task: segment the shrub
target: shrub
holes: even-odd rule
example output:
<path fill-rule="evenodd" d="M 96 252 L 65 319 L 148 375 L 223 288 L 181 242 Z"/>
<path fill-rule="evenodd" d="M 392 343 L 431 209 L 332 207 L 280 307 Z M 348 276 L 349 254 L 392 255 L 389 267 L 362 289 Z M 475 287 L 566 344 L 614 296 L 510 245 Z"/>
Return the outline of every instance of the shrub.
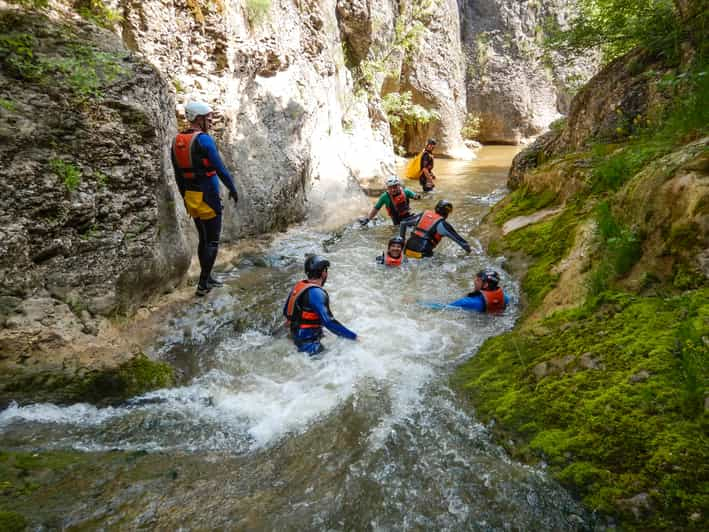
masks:
<path fill-rule="evenodd" d="M 62 160 L 58 158 L 50 159 L 50 166 L 52 170 L 61 180 L 68 191 L 72 191 L 77 188 L 81 181 L 81 170 L 73 164 Z"/>
<path fill-rule="evenodd" d="M 436 111 L 430 110 L 412 102 L 412 93 L 409 91 L 403 93 L 393 92 L 384 96 L 383 101 L 383 107 L 390 125 L 392 136 L 395 146 L 402 146 L 407 127 L 429 124 L 430 121 L 439 119 L 439 115 Z"/>
<path fill-rule="evenodd" d="M 103 0 L 75 0 L 74 7 L 81 17 L 99 26 L 110 29 L 118 22 L 123 19 L 118 12 L 108 7 Z"/>
<path fill-rule="evenodd" d="M 578 4 L 579 12 L 566 29 L 562 30 L 552 21 L 545 30 L 546 36 L 545 47 L 574 55 L 584 51 L 599 48 L 603 51 L 604 61 L 609 61 L 624 54 L 634 48 L 640 46 L 653 52 L 660 53 L 673 60 L 679 58 L 681 40 L 688 34 L 672 0 L 580 0 Z"/>
<path fill-rule="evenodd" d="M 246 0 L 246 9 L 248 21 L 252 26 L 256 26 L 262 23 L 267 18 L 271 5 L 271 0 Z"/>
<path fill-rule="evenodd" d="M 478 114 L 474 113 L 469 113 L 466 117 L 464 125 L 461 131 L 461 136 L 466 139 L 476 140 L 480 134 L 481 122 L 481 118 Z"/>

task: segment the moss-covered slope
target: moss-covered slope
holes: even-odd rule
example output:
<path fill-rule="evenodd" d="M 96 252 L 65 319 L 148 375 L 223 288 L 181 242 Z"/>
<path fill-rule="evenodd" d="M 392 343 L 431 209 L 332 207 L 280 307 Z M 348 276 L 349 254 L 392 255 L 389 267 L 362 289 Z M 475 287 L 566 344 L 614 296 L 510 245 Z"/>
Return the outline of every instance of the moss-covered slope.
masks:
<path fill-rule="evenodd" d="M 698 64 L 675 71 L 662 100 L 666 107 L 653 109 L 654 120 L 611 139 L 595 137 L 583 146 L 560 150 L 515 173 L 516 190 L 493 209 L 486 221 L 490 252 L 507 257 L 509 267 L 521 278 L 523 315 L 515 330 L 487 341 L 477 355 L 461 366 L 453 378 L 454 385 L 473 405 L 479 418 L 491 426 L 514 457 L 546 464 L 553 475 L 579 495 L 590 508 L 615 516 L 623 530 L 706 530 L 709 523 L 709 201 L 709 68 Z M 626 116 L 623 121 L 640 125 L 644 117 Z M 660 76 L 655 72 L 645 72 L 645 77 Z"/>

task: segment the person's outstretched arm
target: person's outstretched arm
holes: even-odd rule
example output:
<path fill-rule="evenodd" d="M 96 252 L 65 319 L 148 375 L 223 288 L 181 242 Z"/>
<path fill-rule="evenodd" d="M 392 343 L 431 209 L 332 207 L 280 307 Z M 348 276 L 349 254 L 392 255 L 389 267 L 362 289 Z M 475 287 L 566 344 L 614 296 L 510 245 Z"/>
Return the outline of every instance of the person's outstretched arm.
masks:
<path fill-rule="evenodd" d="M 456 232 L 450 224 L 443 220 L 437 225 L 436 230 L 439 235 L 447 237 L 451 239 L 468 253 L 470 253 L 471 249 L 469 243 Z"/>
<path fill-rule="evenodd" d="M 335 334 L 342 337 L 354 340 L 357 338 L 357 334 L 347 328 L 334 318 L 329 310 L 328 297 L 324 290 L 316 288 L 311 288 L 308 293 L 309 299 L 309 303 L 318 314 L 322 322 L 322 325 Z"/>

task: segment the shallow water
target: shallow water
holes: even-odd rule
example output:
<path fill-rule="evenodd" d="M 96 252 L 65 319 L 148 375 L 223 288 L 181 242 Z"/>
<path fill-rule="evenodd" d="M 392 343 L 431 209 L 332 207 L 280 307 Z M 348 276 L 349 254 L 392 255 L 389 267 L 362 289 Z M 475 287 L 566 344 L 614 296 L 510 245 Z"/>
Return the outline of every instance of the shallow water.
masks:
<path fill-rule="evenodd" d="M 351 221 L 325 233 L 305 224 L 278 235 L 259 256 L 249 257 L 223 275 L 229 285 L 174 316 L 152 352 L 176 364 L 185 385 L 147 394 L 110 409 L 81 404 L 61 407 L 47 404 L 13 406 L 0 413 L 0 435 L 4 447 L 22 450 L 72 449 L 84 452 L 85 462 L 61 480 L 68 483 L 56 497 L 54 484 L 17 503 L 19 511 L 32 504 L 33 497 L 48 499 L 39 521 L 64 526 L 189 528 L 375 530 L 583 530 L 593 528 L 590 519 L 565 491 L 541 471 L 511 461 L 447 387 L 448 377 L 458 363 L 474 354 L 483 341 L 514 326 L 518 285 L 499 268 L 502 258 L 484 256 L 474 236 L 481 217 L 503 194 L 507 169 L 515 149 L 488 146 L 474 162 L 436 160 L 437 192 L 412 205 L 416 211 L 433 206 L 440 198 L 450 199 L 456 207 L 449 220 L 475 249 L 469 256 L 447 239 L 438 245 L 435 258 L 412 262 L 400 270 L 388 270 L 373 263 L 395 231 L 384 214 L 366 229 Z M 358 342 L 326 336 L 327 353 L 317 360 L 296 352 L 282 329 L 281 308 L 291 286 L 301 277 L 304 254 L 314 252 L 325 255 L 331 263 L 327 286 L 334 315 L 361 336 Z M 456 310 L 430 310 L 421 301 L 448 302 L 470 290 L 474 273 L 484 267 L 497 267 L 513 303 L 503 316 L 493 317 Z"/>

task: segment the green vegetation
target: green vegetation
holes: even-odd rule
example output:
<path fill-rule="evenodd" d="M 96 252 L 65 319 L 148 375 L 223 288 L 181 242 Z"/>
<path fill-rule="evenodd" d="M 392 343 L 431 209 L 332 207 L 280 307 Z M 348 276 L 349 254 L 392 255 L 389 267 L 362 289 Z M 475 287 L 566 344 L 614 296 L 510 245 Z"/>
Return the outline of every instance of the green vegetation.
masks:
<path fill-rule="evenodd" d="M 1 107 L 8 111 L 12 112 L 16 110 L 16 103 L 11 100 L 0 98 L 0 107 Z"/>
<path fill-rule="evenodd" d="M 505 242 L 507 249 L 514 251 L 521 251 L 534 259 L 522 280 L 522 287 L 528 299 L 527 313 L 531 312 L 542 302 L 544 298 L 556 285 L 559 275 L 551 271 L 553 266 L 566 255 L 574 242 L 576 226 L 579 222 L 579 213 L 573 208 L 567 208 L 564 212 L 550 219 L 518 230 L 511 233 L 506 237 Z"/>
<path fill-rule="evenodd" d="M 26 530 L 28 525 L 26 518 L 23 515 L 13 511 L 0 511 L 0 530 L 7 532 L 22 532 Z M 0 487 L 2 487 L 1 483 Z"/>
<path fill-rule="evenodd" d="M 397 71 L 391 71 L 391 60 L 401 55 L 405 64 L 411 62 L 413 53 L 418 49 L 421 40 L 426 30 L 426 24 L 434 15 L 439 0 L 425 0 L 415 1 L 411 0 L 401 2 L 394 30 L 394 37 L 391 43 L 386 44 L 379 49 L 370 52 L 370 56 L 357 65 L 346 55 L 346 62 L 352 66 L 354 81 L 356 90 L 371 94 L 375 91 L 378 75 L 385 74 L 398 75 Z"/>
<path fill-rule="evenodd" d="M 108 7 L 103 0 L 74 0 L 74 7 L 81 17 L 99 26 L 110 29 L 123 19 L 118 12 Z"/>
<path fill-rule="evenodd" d="M 390 125 L 393 140 L 395 145 L 401 150 L 405 151 L 402 145 L 404 141 L 404 136 L 407 128 L 426 124 L 433 120 L 437 120 L 440 116 L 434 111 L 430 111 L 423 107 L 412 102 L 412 93 L 407 91 L 402 94 L 395 92 L 390 93 L 384 96 L 383 101 L 383 107 Z"/>
<path fill-rule="evenodd" d="M 671 298 L 639 297 L 622 293 L 604 293 L 597 306 L 559 313 L 544 321 L 540 330 L 511 332 L 487 341 L 478 354 L 460 368 L 454 381 L 474 402 L 477 414 L 485 421 L 496 419 L 495 430 L 514 456 L 543 458 L 557 478 L 577 492 L 591 509 L 621 515 L 624 529 L 700 529 L 691 516 L 709 507 L 709 494 L 701 487 L 706 478 L 702 476 L 709 459 L 708 420 L 703 403 L 709 387 L 709 352 L 702 336 L 709 334 L 709 290 L 705 289 Z M 643 492 L 649 495 L 651 510 L 636 518 L 626 501 Z"/>
<path fill-rule="evenodd" d="M 682 39 L 687 34 L 673 0 L 580 0 L 578 17 L 571 21 L 569 29 L 563 30 L 550 24 L 545 30 L 547 47 L 569 54 L 576 55 L 590 49 L 600 48 L 607 62 L 640 46 L 656 53 L 662 53 L 673 60 L 678 59 Z"/>
<path fill-rule="evenodd" d="M 267 19 L 271 6 L 271 0 L 246 0 L 246 10 L 249 23 L 253 26 L 257 26 Z"/>
<path fill-rule="evenodd" d="M 11 4 L 19 5 L 26 8 L 40 9 L 47 7 L 49 3 L 49 0 L 7 0 Z"/>
<path fill-rule="evenodd" d="M 466 117 L 464 125 L 461 131 L 461 136 L 465 139 L 475 140 L 479 137 L 481 125 L 481 118 L 478 114 L 474 113 L 469 113 Z"/>
<path fill-rule="evenodd" d="M 58 158 L 54 158 L 49 161 L 50 168 L 60 179 L 68 191 L 72 191 L 76 189 L 80 183 L 82 175 L 80 169 L 73 164 Z"/>
<path fill-rule="evenodd" d="M 70 374 L 59 371 L 34 373 L 20 372 L 14 375 L 9 373 L 3 376 L 2 397 L 15 399 L 27 397 L 37 401 L 64 402 L 90 402 L 100 404 L 111 404 L 156 389 L 173 386 L 175 382 L 174 370 L 168 363 L 152 360 L 143 354 L 138 354 L 119 367 L 104 370 Z"/>
<path fill-rule="evenodd" d="M 617 205 L 642 197 L 677 172 L 680 161 L 703 161 L 701 141 L 709 132 L 709 67 L 700 50 L 692 62 L 665 75 L 643 70 L 649 62 L 637 59 L 626 67 L 647 80 L 660 96 L 651 100 L 657 106 L 638 116 L 616 116 L 617 131 L 606 138 L 596 138 L 588 151 L 563 154 L 563 159 L 540 164 L 528 177 L 531 184 L 558 183 L 560 173 L 566 170 L 580 192 L 568 200 L 560 215 L 513 232 L 490 244 L 491 253 L 506 253 L 512 265 L 520 260 L 528 266 L 521 286 L 529 302 L 520 324 L 514 331 L 486 341 L 476 356 L 461 366 L 454 378 L 455 385 L 471 399 L 482 421 L 496 420 L 493 428 L 512 455 L 527 460 L 545 462 L 555 477 L 579 495 L 589 508 L 618 517 L 621 530 L 704 530 L 709 506 L 706 471 L 709 460 L 709 414 L 706 403 L 709 392 L 709 287 L 695 257 L 707 234 L 694 217 L 709 210 L 706 200 L 672 210 L 672 217 L 654 207 L 644 212 L 626 212 Z M 557 266 L 568 256 L 578 224 L 596 223 L 595 242 L 583 248 L 587 291 L 574 310 L 540 312 L 542 299 L 558 284 Z M 491 218 L 498 226 L 515 216 L 530 214 L 558 201 L 550 186 L 548 190 L 519 188 L 494 209 Z M 609 41 L 606 53 L 621 53 L 611 47 L 639 43 L 653 51 L 652 61 L 664 55 L 665 68 L 673 62 L 677 21 L 667 27 L 668 39 L 651 40 L 655 28 L 649 24 L 644 35 L 632 35 L 635 26 L 626 28 L 632 40 Z M 598 1 L 581 4 L 610 7 L 614 2 Z M 620 8 L 612 17 L 630 16 Z M 638 9 L 636 23 L 648 13 Z"/>
<path fill-rule="evenodd" d="M 97 183 L 98 187 L 102 189 L 106 187 L 108 183 L 109 179 L 107 175 L 100 171 L 96 170 L 93 172 L 93 176 Z"/>
<path fill-rule="evenodd" d="M 102 86 L 114 81 L 126 72 L 120 63 L 122 57 L 82 44 L 77 41 L 66 43 L 64 51 L 66 55 L 58 57 L 53 52 L 41 50 L 37 38 L 29 33 L 19 32 L 3 27 L 0 31 L 0 63 L 10 75 L 18 79 L 41 84 L 48 87 L 57 86 L 69 92 L 79 100 L 102 97 Z"/>
<path fill-rule="evenodd" d="M 612 214 L 610 204 L 606 201 L 599 204 L 596 208 L 596 218 L 597 236 L 599 240 L 600 256 L 599 264 L 591 274 L 589 288 L 589 295 L 596 296 L 608 289 L 611 280 L 625 275 L 642 256 L 642 239 L 633 231 L 620 224 Z"/>
<path fill-rule="evenodd" d="M 552 205 L 557 202 L 557 195 L 554 191 L 546 189 L 536 194 L 529 191 L 526 186 L 522 186 L 507 196 L 501 206 L 495 209 L 494 222 L 499 225 L 502 225 L 509 220 L 516 217 L 528 215 Z"/>

